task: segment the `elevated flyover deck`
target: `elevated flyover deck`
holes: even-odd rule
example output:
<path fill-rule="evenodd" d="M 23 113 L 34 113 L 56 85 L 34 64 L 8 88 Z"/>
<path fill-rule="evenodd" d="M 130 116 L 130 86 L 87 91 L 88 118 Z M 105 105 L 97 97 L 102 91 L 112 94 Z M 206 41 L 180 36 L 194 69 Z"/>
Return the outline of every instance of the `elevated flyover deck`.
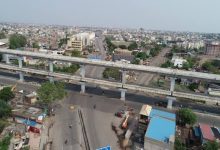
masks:
<path fill-rule="evenodd" d="M 205 73 L 190 71 L 186 71 L 175 69 L 170 69 L 157 67 L 140 65 L 130 64 L 121 63 L 115 62 L 106 61 L 98 60 L 92 60 L 84 58 L 71 57 L 67 56 L 61 56 L 53 55 L 42 53 L 33 52 L 16 50 L 4 49 L 0 48 L 0 53 L 7 54 L 22 56 L 28 56 L 40 58 L 43 58 L 51 60 L 62 61 L 80 64 L 85 65 L 91 65 L 103 67 L 111 67 L 118 68 L 122 70 L 130 70 L 142 72 L 165 75 L 172 77 L 180 77 L 190 79 L 188 78 L 197 79 L 206 80 L 220 83 L 220 75 Z"/>
<path fill-rule="evenodd" d="M 83 77 L 68 74 L 51 72 L 49 71 L 41 70 L 26 68 L 19 68 L 18 66 L 14 66 L 5 64 L 0 64 L 0 68 L 8 70 L 21 71 L 27 73 L 36 74 L 46 76 L 50 76 L 58 78 L 67 80 L 72 83 L 77 83 L 77 85 L 80 81 L 100 86 L 103 86 L 115 88 L 122 88 L 122 87 L 126 89 L 136 91 L 148 93 L 163 95 L 168 96 L 166 95 L 170 95 L 170 91 L 169 90 L 165 90 L 154 88 L 147 87 L 131 84 L 125 84 L 118 82 L 114 82 L 103 80 L 96 79 L 90 78 L 85 78 L 87 77 L 81 78 Z M 220 102 L 220 98 L 219 97 L 215 97 L 209 96 L 202 94 L 189 93 L 179 92 L 175 92 L 174 90 L 173 95 L 173 96 L 181 98 L 184 98 L 198 100 L 202 100 L 208 102 Z"/>

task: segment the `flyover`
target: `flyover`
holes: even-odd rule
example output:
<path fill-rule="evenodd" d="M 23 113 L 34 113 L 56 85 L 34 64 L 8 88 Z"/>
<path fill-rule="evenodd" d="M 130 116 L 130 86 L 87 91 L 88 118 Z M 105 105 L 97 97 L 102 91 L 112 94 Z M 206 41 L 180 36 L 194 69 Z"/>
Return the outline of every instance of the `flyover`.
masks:
<path fill-rule="evenodd" d="M 177 97 L 186 98 L 197 100 L 201 100 L 213 103 L 220 102 L 220 97 L 214 97 L 200 94 L 179 92 L 175 92 L 175 78 L 179 77 L 183 78 L 192 79 L 197 79 L 220 83 L 220 75 L 197 72 L 180 70 L 176 69 L 169 69 L 157 67 L 139 65 L 120 63 L 106 61 L 96 60 L 91 60 L 83 58 L 79 58 L 66 56 L 60 56 L 42 53 L 31 52 L 25 51 L 5 49 L 0 49 L 0 53 L 13 55 L 17 55 L 19 66 L 14 66 L 6 64 L 0 64 L 0 68 L 10 70 L 18 71 L 20 76 L 20 80 L 23 81 L 23 73 L 28 73 L 41 75 L 45 76 L 49 76 L 51 83 L 54 77 L 67 80 L 71 82 L 76 82 L 81 85 L 81 92 L 84 93 L 85 91 L 85 86 L 87 83 L 94 84 L 100 86 L 104 86 L 116 88 L 121 91 L 121 99 L 125 101 L 125 94 L 127 90 L 131 90 L 163 95 L 169 96 L 167 101 L 170 109 L 172 105 L 173 97 Z M 157 74 L 169 76 L 171 80 L 170 85 L 170 90 L 164 90 L 160 89 L 141 86 L 133 84 L 127 84 L 125 76 L 128 70 Z M 114 82 L 103 80 L 85 77 L 85 65 L 91 65 L 103 67 L 110 67 L 119 68 L 122 72 L 122 77 L 121 82 Z M 80 76 L 76 76 L 68 74 L 60 73 L 55 73 L 53 70 L 53 61 L 59 61 L 75 63 L 80 64 Z M 27 56 L 35 58 L 47 59 L 49 62 L 49 70 L 40 70 L 28 68 L 24 68 L 22 65 L 22 60 L 23 56 Z"/>

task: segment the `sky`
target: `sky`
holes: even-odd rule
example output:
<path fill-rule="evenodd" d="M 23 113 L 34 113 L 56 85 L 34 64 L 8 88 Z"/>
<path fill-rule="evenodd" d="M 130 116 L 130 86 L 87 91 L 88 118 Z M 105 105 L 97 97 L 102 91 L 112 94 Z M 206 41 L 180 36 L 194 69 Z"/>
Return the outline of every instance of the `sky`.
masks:
<path fill-rule="evenodd" d="M 148 30 L 159 30 L 182 31 L 207 32 L 220 33 L 220 0 L 0 0 L 0 22 L 36 23 L 39 24 L 56 24 L 61 25 L 84 26 L 112 27 L 127 28 L 138 28 L 142 27 Z"/>

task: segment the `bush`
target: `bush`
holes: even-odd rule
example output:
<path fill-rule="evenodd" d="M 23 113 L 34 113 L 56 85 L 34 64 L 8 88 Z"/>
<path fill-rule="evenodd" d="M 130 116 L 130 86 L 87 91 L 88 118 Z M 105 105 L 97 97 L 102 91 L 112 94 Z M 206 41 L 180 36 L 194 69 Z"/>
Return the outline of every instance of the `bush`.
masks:
<path fill-rule="evenodd" d="M 195 124 L 197 120 L 197 117 L 191 109 L 185 108 L 183 108 L 179 110 L 178 113 L 179 118 L 179 122 L 184 125 L 188 124 L 191 125 Z"/>
<path fill-rule="evenodd" d="M 4 87 L 0 92 L 0 100 L 2 100 L 6 102 L 7 102 L 16 96 L 14 94 L 11 90 L 11 87 Z"/>
<path fill-rule="evenodd" d="M 103 77 L 108 79 L 109 78 L 114 78 L 116 80 L 120 80 L 121 76 L 121 74 L 119 70 L 120 69 L 114 68 L 106 68 L 103 73 Z"/>
<path fill-rule="evenodd" d="M 4 101 L 0 100 L 0 118 L 7 118 L 11 113 L 11 107 Z"/>
<path fill-rule="evenodd" d="M 9 149 L 10 141 L 12 137 L 12 135 L 6 135 L 2 140 L 1 142 L 0 140 L 0 150 L 8 150 Z"/>
<path fill-rule="evenodd" d="M 27 42 L 26 37 L 20 34 L 14 34 L 10 36 L 9 41 L 9 48 L 11 49 L 15 49 L 20 48 L 25 46 Z"/>

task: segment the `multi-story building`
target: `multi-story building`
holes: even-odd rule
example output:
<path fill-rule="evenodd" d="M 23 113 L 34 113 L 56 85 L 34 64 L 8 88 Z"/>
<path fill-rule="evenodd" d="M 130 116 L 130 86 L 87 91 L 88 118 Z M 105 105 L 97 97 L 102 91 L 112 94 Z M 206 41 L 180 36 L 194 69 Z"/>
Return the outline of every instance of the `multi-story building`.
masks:
<path fill-rule="evenodd" d="M 93 32 L 85 32 L 83 33 L 79 33 L 74 35 L 68 40 L 67 45 L 67 49 L 76 49 L 81 51 L 84 46 L 87 46 L 93 44 L 94 38 L 95 40 L 95 33 Z"/>
<path fill-rule="evenodd" d="M 212 42 L 210 43 L 206 43 L 205 50 L 205 54 L 208 55 L 215 56 L 219 56 L 220 54 L 220 44 L 217 42 Z"/>

